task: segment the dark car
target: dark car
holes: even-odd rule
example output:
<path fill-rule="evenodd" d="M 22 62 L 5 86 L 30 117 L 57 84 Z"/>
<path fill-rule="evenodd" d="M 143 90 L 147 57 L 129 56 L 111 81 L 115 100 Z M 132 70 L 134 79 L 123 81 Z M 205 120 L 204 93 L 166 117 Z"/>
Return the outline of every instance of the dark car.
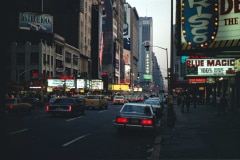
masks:
<path fill-rule="evenodd" d="M 156 130 L 160 125 L 160 120 L 156 117 L 152 107 L 150 104 L 136 103 L 125 103 L 120 110 L 113 123 L 116 128 L 117 126 L 118 131 L 122 131 L 124 129 L 135 129 L 146 130 L 144 129 Z"/>
<path fill-rule="evenodd" d="M 149 104 L 152 105 L 154 113 L 155 113 L 158 118 L 160 118 L 162 116 L 163 108 L 163 107 L 158 99 L 154 99 L 148 98 L 150 99 L 146 99 L 143 103 L 145 104 Z"/>
<path fill-rule="evenodd" d="M 73 96 L 70 98 L 75 98 L 79 100 L 81 102 L 80 105 L 84 107 L 84 112 L 86 109 L 86 97 L 81 95 L 82 96 Z"/>
<path fill-rule="evenodd" d="M 61 98 L 58 98 L 53 102 L 46 106 L 46 112 L 52 114 L 50 115 L 55 116 L 57 114 L 65 115 L 81 113 L 82 114 L 84 114 L 85 108 L 85 107 L 82 101 L 77 98 L 65 97 Z"/>

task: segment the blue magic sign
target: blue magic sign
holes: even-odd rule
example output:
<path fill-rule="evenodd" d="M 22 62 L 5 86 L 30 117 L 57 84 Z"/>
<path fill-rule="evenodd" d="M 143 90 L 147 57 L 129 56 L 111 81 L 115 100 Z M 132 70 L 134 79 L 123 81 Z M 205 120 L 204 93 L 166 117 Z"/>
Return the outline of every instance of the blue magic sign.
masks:
<path fill-rule="evenodd" d="M 25 30 L 29 30 L 42 32 L 51 33 L 53 32 L 53 17 L 49 15 L 45 14 L 39 14 L 27 12 L 23 12 L 25 13 L 19 13 L 19 29 Z"/>
<path fill-rule="evenodd" d="M 182 0 L 182 5 L 181 3 L 182 9 L 182 19 L 181 17 L 182 23 L 182 33 L 185 40 L 187 44 L 193 48 L 201 48 L 208 47 L 214 40 L 216 36 L 218 28 L 218 0 Z"/>

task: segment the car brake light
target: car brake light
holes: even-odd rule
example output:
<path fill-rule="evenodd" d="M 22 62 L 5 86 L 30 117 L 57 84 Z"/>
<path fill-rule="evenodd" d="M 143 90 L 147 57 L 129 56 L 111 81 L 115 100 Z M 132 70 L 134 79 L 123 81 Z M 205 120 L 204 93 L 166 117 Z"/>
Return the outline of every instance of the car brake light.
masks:
<path fill-rule="evenodd" d="M 72 106 L 68 106 L 68 111 L 71 112 L 72 110 Z"/>
<path fill-rule="evenodd" d="M 48 111 L 49 111 L 49 106 L 46 106 L 45 110 Z"/>
<path fill-rule="evenodd" d="M 145 125 L 153 125 L 153 123 L 152 119 L 144 119 L 143 121 L 142 119 L 142 124 Z"/>
<path fill-rule="evenodd" d="M 116 117 L 116 122 L 119 123 L 127 123 L 128 121 L 128 119 L 126 118 L 118 117 L 117 119 Z"/>
<path fill-rule="evenodd" d="M 10 104 L 9 109 L 13 109 L 13 106 L 11 105 Z"/>

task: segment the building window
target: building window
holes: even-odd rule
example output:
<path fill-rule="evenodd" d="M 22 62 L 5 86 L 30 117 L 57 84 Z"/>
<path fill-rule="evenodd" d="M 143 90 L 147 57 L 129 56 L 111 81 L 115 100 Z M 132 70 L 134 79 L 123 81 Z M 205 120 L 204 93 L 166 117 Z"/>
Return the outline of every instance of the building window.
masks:
<path fill-rule="evenodd" d="M 50 55 L 47 55 L 47 63 L 49 66 L 50 62 Z"/>
<path fill-rule="evenodd" d="M 62 55 L 62 46 L 61 46 L 57 44 L 56 45 L 55 52 Z"/>
<path fill-rule="evenodd" d="M 71 63 L 71 53 L 66 52 L 65 57 L 65 62 L 70 63 Z"/>
<path fill-rule="evenodd" d="M 46 62 L 46 54 L 43 54 L 43 63 L 45 66 Z"/>
<path fill-rule="evenodd" d="M 74 54 L 73 59 L 73 65 L 78 65 L 78 56 L 75 56 Z"/>

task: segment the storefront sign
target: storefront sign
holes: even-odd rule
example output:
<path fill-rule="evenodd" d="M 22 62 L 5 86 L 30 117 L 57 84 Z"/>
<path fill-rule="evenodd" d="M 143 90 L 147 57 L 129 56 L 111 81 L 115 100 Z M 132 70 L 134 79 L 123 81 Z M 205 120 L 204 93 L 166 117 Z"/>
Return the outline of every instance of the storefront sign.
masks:
<path fill-rule="evenodd" d="M 206 78 L 189 78 L 188 81 L 190 83 L 206 83 Z"/>
<path fill-rule="evenodd" d="M 182 51 L 190 51 L 193 56 L 193 50 L 198 49 L 202 49 L 206 50 L 211 49 L 218 49 L 223 48 L 226 50 L 234 50 L 234 48 L 239 47 L 240 33 L 240 27 L 239 23 L 240 13 L 240 0 L 181 0 L 181 8 L 179 8 L 182 14 L 178 17 L 181 22 L 181 30 L 178 32 L 181 33 L 181 45 Z M 179 52 L 181 55 L 187 52 Z"/>
<path fill-rule="evenodd" d="M 101 80 L 92 80 L 92 88 L 90 89 L 97 90 L 102 90 L 103 88 L 103 81 Z"/>
<path fill-rule="evenodd" d="M 186 75 L 189 76 L 235 76 L 234 65 L 235 67 L 235 59 L 233 58 L 226 58 L 222 59 L 187 59 L 186 62 Z"/>
<path fill-rule="evenodd" d="M 65 84 L 64 83 L 66 84 L 66 88 L 74 88 L 74 80 L 68 80 L 70 79 L 65 80 L 57 79 L 48 79 L 48 86 L 51 87 L 61 87 Z"/>

